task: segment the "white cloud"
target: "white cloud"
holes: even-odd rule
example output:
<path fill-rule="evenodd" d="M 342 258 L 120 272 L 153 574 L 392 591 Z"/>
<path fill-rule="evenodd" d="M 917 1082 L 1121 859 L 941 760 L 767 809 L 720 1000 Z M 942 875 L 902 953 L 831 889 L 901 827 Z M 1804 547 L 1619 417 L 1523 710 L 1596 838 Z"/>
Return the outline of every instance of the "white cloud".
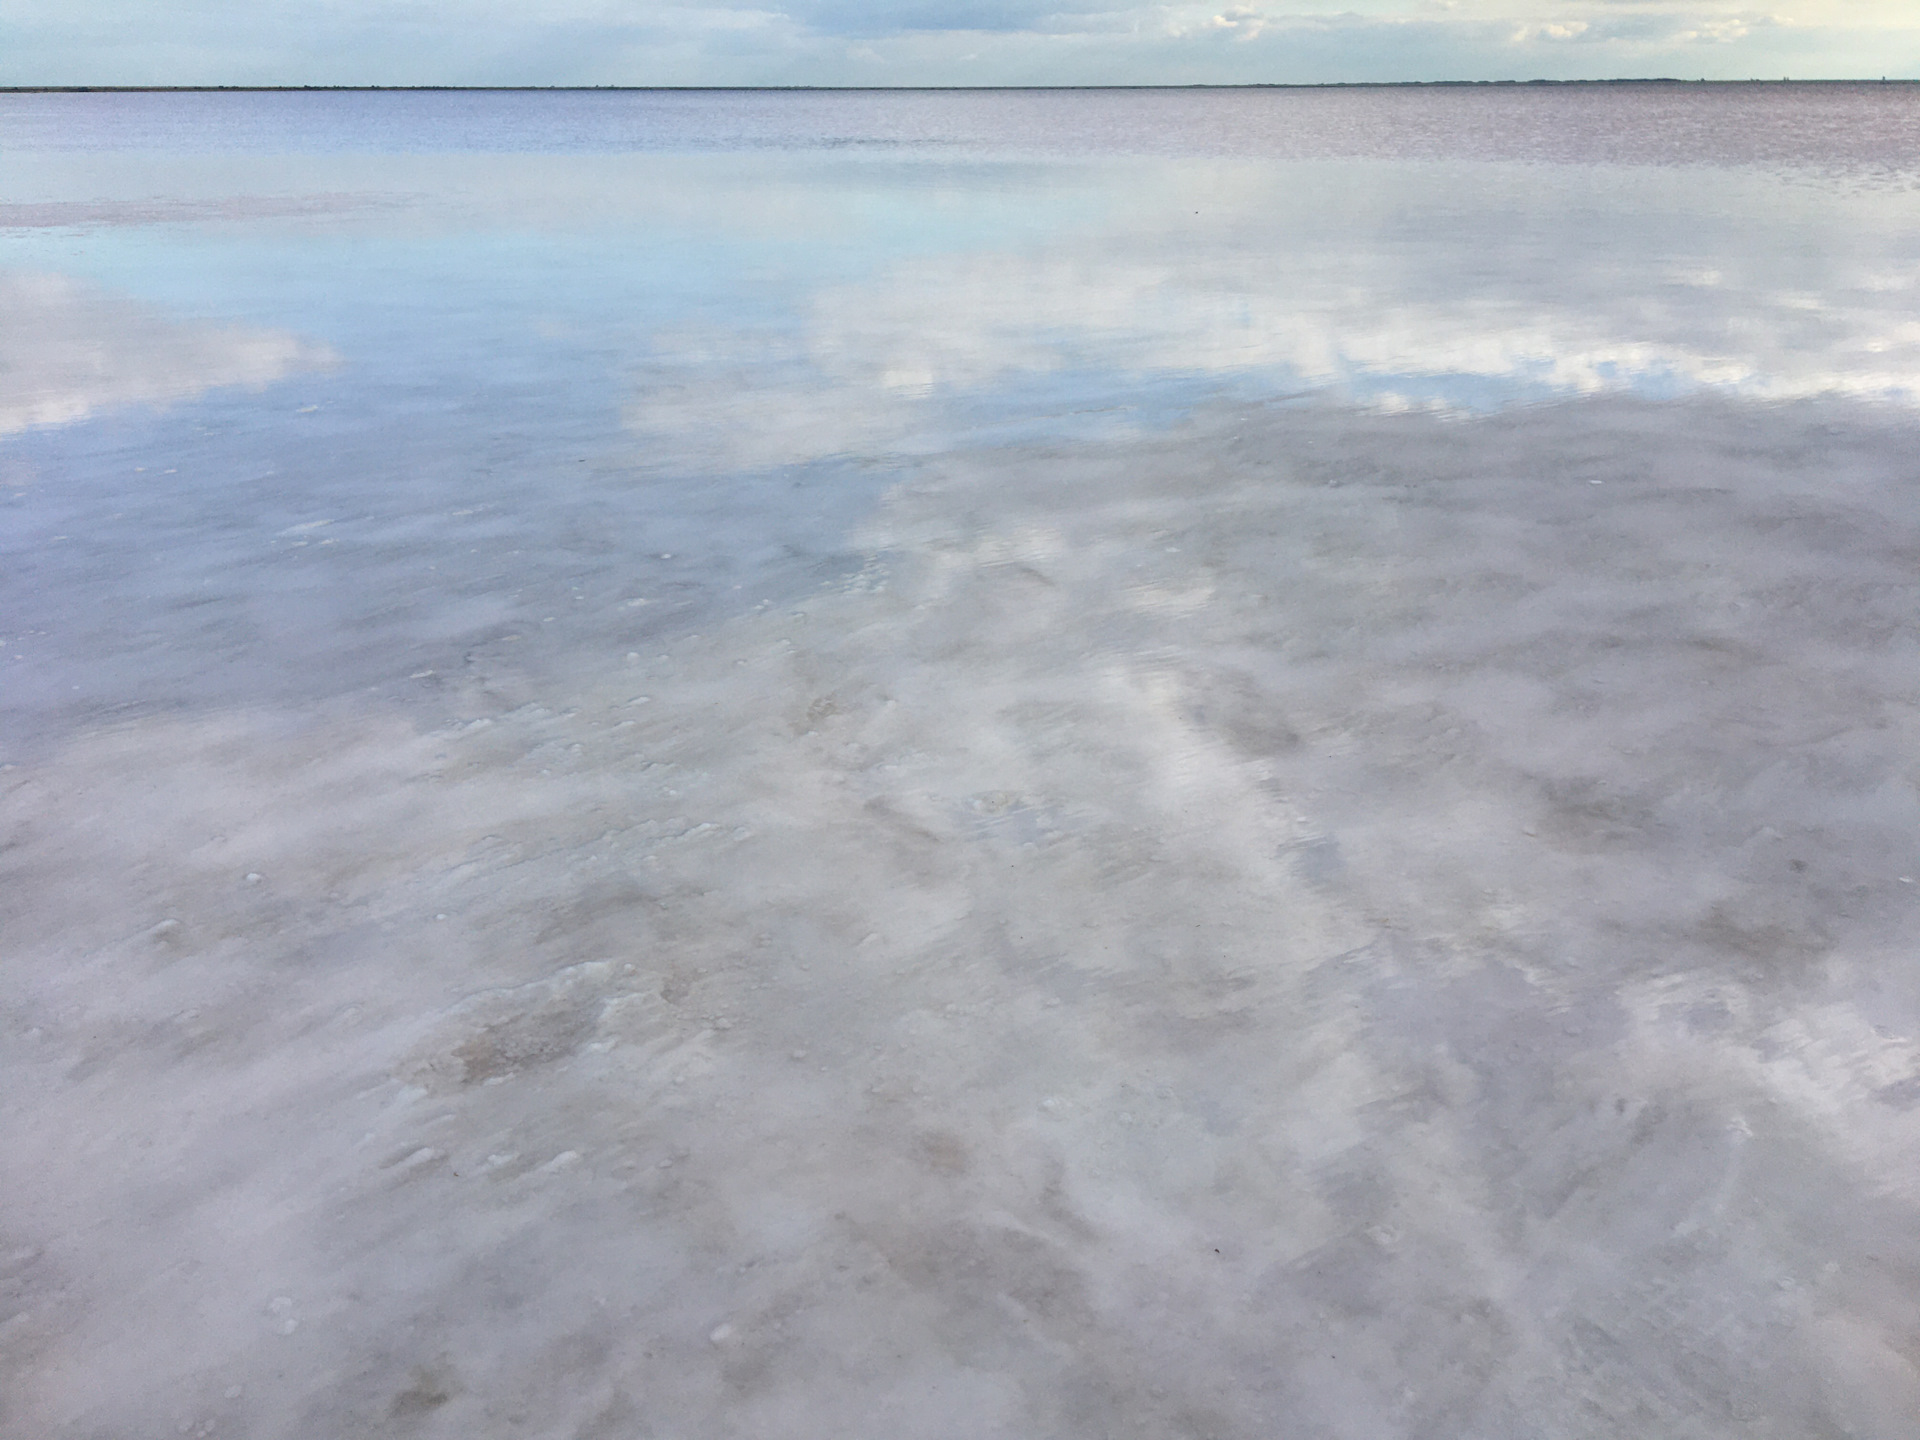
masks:
<path fill-rule="evenodd" d="M 1707 72 L 1724 77 L 1877 75 L 1920 71 L 1920 18 L 1908 0 L 1788 0 L 1777 14 L 1719 0 L 1310 0 L 1137 4 L 1114 0 L 912 0 L 884 6 L 853 0 L 760 0 L 740 5 L 554 0 L 530 6 L 498 0 L 455 0 L 433 7 L 364 0 L 297 6 L 278 0 L 244 6 L 225 0 L 184 7 L 151 0 L 108 0 L 84 8 L 41 0 L 0 0 L 0 27 L 8 36 L 0 83 L 233 83 L 830 84 L 870 82 L 876 63 L 898 84 L 1283 82 L 1590 77 Z"/>
<path fill-rule="evenodd" d="M 1516 27 L 1512 38 L 1517 44 L 1533 40 L 1575 40 L 1585 35 L 1590 29 L 1589 23 L 1583 19 L 1559 22 L 1535 22 L 1523 23 Z"/>
<path fill-rule="evenodd" d="M 1234 8 L 1216 15 L 1211 22 L 1214 28 L 1230 31 L 1237 40 L 1250 41 L 1256 38 L 1266 29 L 1270 22 L 1267 16 L 1255 9 L 1243 6 Z"/>
<path fill-rule="evenodd" d="M 1675 38 L 1684 42 L 1729 43 L 1748 36 L 1752 29 L 1752 22 L 1745 18 L 1735 17 L 1726 19 L 1703 22 L 1694 28 L 1678 32 Z"/>

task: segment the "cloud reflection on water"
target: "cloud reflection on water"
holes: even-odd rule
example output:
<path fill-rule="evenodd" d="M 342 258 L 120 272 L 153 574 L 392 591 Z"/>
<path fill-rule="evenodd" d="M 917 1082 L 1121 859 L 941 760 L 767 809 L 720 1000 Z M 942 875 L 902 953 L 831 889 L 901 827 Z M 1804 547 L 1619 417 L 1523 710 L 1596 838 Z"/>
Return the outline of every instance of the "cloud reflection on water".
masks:
<path fill-rule="evenodd" d="M 1832 396 L 1910 406 L 1920 399 L 1920 302 L 1909 230 L 1887 222 L 1916 208 L 1882 194 L 1871 209 L 1766 182 L 1637 172 L 1545 173 L 1525 167 L 1447 166 L 1245 167 L 1119 167 L 1082 174 L 1082 217 L 1017 241 L 879 256 L 871 277 L 830 281 L 794 299 L 801 318 L 788 332 L 697 323 L 655 337 L 661 351 L 627 417 L 661 452 L 723 465 L 784 463 L 843 452 L 921 448 L 915 437 L 950 424 L 953 404 L 991 394 L 1017 408 L 1036 387 L 1101 377 L 1118 394 L 1182 379 L 1259 394 L 1311 388 L 1374 408 L 1485 412 L 1513 404 L 1617 392 L 1659 399 L 1704 391 L 1762 403 Z M 1451 200 L 1466 189 L 1496 202 L 1476 213 Z M 1526 193 L 1562 190 L 1563 211 Z"/>
<path fill-rule="evenodd" d="M 72 423 L 108 407 L 135 404 L 163 405 L 196 396 L 216 387 L 236 385 L 259 389 L 294 372 L 337 363 L 333 351 L 285 331 L 176 319 L 157 308 L 59 274 L 0 271 L 0 436 L 38 426 Z"/>

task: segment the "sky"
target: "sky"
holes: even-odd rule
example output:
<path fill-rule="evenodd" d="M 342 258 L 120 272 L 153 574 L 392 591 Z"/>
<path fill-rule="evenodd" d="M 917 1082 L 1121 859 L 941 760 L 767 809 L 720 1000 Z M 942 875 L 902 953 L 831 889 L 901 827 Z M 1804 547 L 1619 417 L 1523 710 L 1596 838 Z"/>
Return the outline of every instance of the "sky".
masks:
<path fill-rule="evenodd" d="M 0 84 L 266 84 L 869 85 L 1293 83 L 1435 80 L 1675 78 L 1871 78 L 1920 75 L 1920 0 L 1323 0 L 1216 0 L 1200 4 L 1127 4 L 1125 0 L 765 0 L 761 3 L 674 3 L 670 0 L 28 0 L 0 0 Z"/>

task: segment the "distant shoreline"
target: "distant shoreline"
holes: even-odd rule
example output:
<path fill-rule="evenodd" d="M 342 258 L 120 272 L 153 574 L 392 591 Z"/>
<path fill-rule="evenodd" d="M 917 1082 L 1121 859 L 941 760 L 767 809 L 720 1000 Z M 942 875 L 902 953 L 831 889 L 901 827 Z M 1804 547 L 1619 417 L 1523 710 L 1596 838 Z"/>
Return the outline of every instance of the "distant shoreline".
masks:
<path fill-rule="evenodd" d="M 1639 77 L 1601 80 L 1546 80 L 1347 82 L 1290 83 L 1276 82 L 1167 84 L 838 86 L 828 85 L 310 85 L 0 85 L 0 94 L 152 93 L 436 93 L 794 93 L 908 93 L 953 92 L 1277 90 L 1568 87 L 1602 88 L 1646 86 L 1723 87 L 1920 85 L 1920 79 L 1905 77 L 1801 79 L 1687 80 L 1674 77 Z"/>

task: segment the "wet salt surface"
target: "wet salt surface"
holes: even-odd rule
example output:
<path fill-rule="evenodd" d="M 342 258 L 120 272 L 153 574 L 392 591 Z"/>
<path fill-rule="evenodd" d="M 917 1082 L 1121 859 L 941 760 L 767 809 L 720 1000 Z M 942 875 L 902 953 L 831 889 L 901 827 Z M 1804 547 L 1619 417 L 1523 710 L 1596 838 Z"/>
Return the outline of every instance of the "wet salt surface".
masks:
<path fill-rule="evenodd" d="M 1628 94 L 1599 122 L 1539 112 L 1533 165 L 1423 141 L 1369 160 L 1219 153 L 1205 105 L 1184 158 L 983 142 L 906 96 L 862 133 L 890 156 L 850 160 L 794 119 L 778 152 L 645 144 L 563 109 L 406 156 L 403 129 L 357 110 L 292 156 L 212 155 L 233 125 L 161 105 L 171 148 L 98 108 L 53 128 L 6 108 L 0 347 L 6 965 L 0 1428 L 4 1434 L 1904 1436 L 1919 1409 L 1915 920 L 1915 203 L 1903 153 L 1751 155 L 1751 115 L 1708 112 L 1692 164 L 1638 164 L 1672 117 Z M 1770 94 L 1857 107 L 1858 133 L 1906 135 L 1914 103 L 1871 90 Z M 1084 96 L 1076 133 L 1127 131 L 1127 98 Z"/>

